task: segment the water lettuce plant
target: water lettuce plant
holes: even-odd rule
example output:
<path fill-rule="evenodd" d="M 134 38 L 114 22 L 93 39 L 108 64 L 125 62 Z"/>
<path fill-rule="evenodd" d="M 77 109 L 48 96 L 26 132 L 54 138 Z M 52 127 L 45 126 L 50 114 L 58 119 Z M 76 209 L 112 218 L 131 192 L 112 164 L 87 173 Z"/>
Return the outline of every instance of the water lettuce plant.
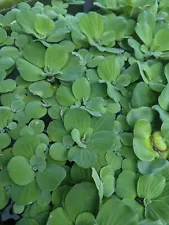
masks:
<path fill-rule="evenodd" d="M 12 213 L 17 216 L 16 225 L 123 225 L 169 225 L 169 125 L 169 46 L 168 42 L 169 30 L 169 3 L 165 0 L 135 0 L 131 1 L 121 0 L 100 0 L 94 1 L 92 10 L 88 13 L 81 11 L 84 1 L 74 0 L 68 0 L 64 1 L 52 0 L 50 4 L 45 5 L 38 1 L 32 6 L 24 2 L 0 15 L 0 221 L 3 223 L 8 207 L 12 207 Z M 79 6 L 79 12 L 71 11 Z"/>

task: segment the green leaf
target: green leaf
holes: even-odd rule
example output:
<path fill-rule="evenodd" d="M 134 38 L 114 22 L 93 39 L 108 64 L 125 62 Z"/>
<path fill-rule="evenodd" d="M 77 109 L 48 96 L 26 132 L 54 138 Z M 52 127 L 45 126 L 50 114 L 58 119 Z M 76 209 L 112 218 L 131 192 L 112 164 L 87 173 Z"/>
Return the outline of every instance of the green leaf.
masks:
<path fill-rule="evenodd" d="M 143 220 L 138 224 L 141 225 L 162 225 L 164 224 L 160 221 L 162 220 L 151 221 L 153 220 L 146 219 L 144 220 Z"/>
<path fill-rule="evenodd" d="M 115 16 L 117 17 L 109 18 L 106 22 L 106 26 L 107 26 L 106 28 L 110 30 L 114 31 L 115 37 L 115 39 L 119 41 L 123 39 L 126 31 L 126 28 L 127 22 L 124 17 L 119 16 Z"/>
<path fill-rule="evenodd" d="M 28 135 L 28 136 L 19 137 L 16 141 L 13 146 L 12 151 L 15 157 L 16 156 L 22 156 L 28 159 L 29 159 L 34 155 L 36 147 L 37 147 L 39 143 L 40 145 L 40 141 L 37 137 Z"/>
<path fill-rule="evenodd" d="M 5 46 L 1 48 L 0 51 L 0 57 L 5 57 L 3 56 L 8 57 L 9 57 L 13 59 L 15 61 L 20 57 L 21 53 L 16 47 L 10 46 Z"/>
<path fill-rule="evenodd" d="M 169 83 L 169 63 L 167 63 L 164 69 L 164 73 L 167 80 Z"/>
<path fill-rule="evenodd" d="M 2 129 L 6 127 L 7 127 L 7 125 L 11 122 L 12 122 L 13 117 L 13 113 L 9 107 L 4 106 L 0 106 L 0 129 Z"/>
<path fill-rule="evenodd" d="M 152 161 L 148 162 L 144 161 L 138 161 L 138 166 L 137 164 L 140 173 L 145 174 L 151 174 L 159 172 L 168 166 L 168 161 L 162 158 L 157 158 L 159 159 L 156 159 Z"/>
<path fill-rule="evenodd" d="M 68 54 L 67 50 L 63 46 L 56 44 L 49 46 L 46 51 L 45 58 L 45 68 L 50 74 L 50 72 L 55 73 L 59 72 L 66 64 L 68 60 Z"/>
<path fill-rule="evenodd" d="M 38 67 L 43 68 L 45 64 L 45 52 L 46 50 L 44 46 L 39 42 L 32 42 L 30 43 L 25 45 L 25 46 L 23 50 L 23 55 L 26 60 Z"/>
<path fill-rule="evenodd" d="M 132 48 L 133 48 L 134 52 L 134 55 L 136 59 L 142 60 L 144 58 L 143 54 L 140 49 L 140 45 L 141 46 L 139 42 L 132 38 L 129 38 L 128 41 L 129 46 Z"/>
<path fill-rule="evenodd" d="M 51 145 L 49 152 L 50 157 L 55 160 L 60 161 L 66 161 L 67 159 L 68 150 L 66 148 L 63 144 L 58 142 L 59 143 L 53 143 L 55 144 Z"/>
<path fill-rule="evenodd" d="M 81 77 L 85 74 L 86 67 L 84 65 L 80 65 L 79 58 L 73 55 L 70 55 L 68 60 L 65 66 L 62 70 L 60 74 L 57 74 L 57 78 L 63 81 L 74 81 L 76 78 Z M 61 53 L 62 55 L 62 52 Z"/>
<path fill-rule="evenodd" d="M 149 80 L 148 82 L 151 89 L 158 92 L 161 92 L 165 86 L 167 76 L 166 78 L 165 75 L 166 75 L 165 72 L 167 71 L 164 71 L 164 65 L 159 61 L 155 60 L 153 61 L 146 61 L 148 62 L 144 64 L 143 68 L 145 71 L 145 75 L 148 79 Z M 144 80 L 144 76 L 143 74 L 143 79 L 146 83 L 146 77 Z"/>
<path fill-rule="evenodd" d="M 57 106 L 52 106 L 49 108 L 48 109 L 48 115 L 49 115 L 51 119 L 60 119 L 61 115 L 60 113 L 62 112 L 61 109 L 62 111 L 65 107 L 58 104 L 55 105 Z"/>
<path fill-rule="evenodd" d="M 107 92 L 108 96 L 116 102 L 119 102 L 121 98 L 121 95 L 119 91 L 115 89 L 114 85 L 110 84 L 112 83 L 107 83 Z"/>
<path fill-rule="evenodd" d="M 55 189 L 52 193 L 52 202 L 55 208 L 62 207 L 63 200 L 64 200 L 68 192 L 71 188 L 71 187 L 67 185 L 62 185 L 64 186 L 60 186 Z"/>
<path fill-rule="evenodd" d="M 39 146 L 36 147 L 35 154 L 38 156 L 42 156 L 45 160 L 46 158 L 46 153 L 48 149 L 47 145 L 49 144 L 49 140 L 48 143 L 45 143 L 43 142 L 37 145 Z"/>
<path fill-rule="evenodd" d="M 108 175 L 104 177 L 103 182 L 103 188 L 104 196 L 108 198 L 115 192 L 115 177 L 111 175 Z"/>
<path fill-rule="evenodd" d="M 62 85 L 61 84 L 57 90 L 56 95 L 56 99 L 60 105 L 65 106 L 69 106 L 73 105 L 76 101 L 76 99 L 74 97 L 70 88 L 66 86 Z"/>
<path fill-rule="evenodd" d="M 14 115 L 13 119 L 19 123 L 19 124 L 23 125 L 24 123 L 24 125 L 30 121 L 32 119 L 29 117 L 30 116 L 26 114 L 25 111 L 18 111 L 20 112 L 16 112 Z"/>
<path fill-rule="evenodd" d="M 103 195 L 104 195 L 103 184 L 95 168 L 92 168 L 92 177 L 95 183 L 96 187 L 98 191 L 99 199 L 99 207 L 102 203 Z"/>
<path fill-rule="evenodd" d="M 12 148 L 8 148 L 2 151 L 4 152 L 0 154 L 0 166 L 2 169 L 6 168 L 7 165 L 10 160 L 13 156 L 11 149 Z"/>
<path fill-rule="evenodd" d="M 55 142 L 61 142 L 62 138 L 66 135 L 66 131 L 64 127 L 63 122 L 60 120 L 54 120 L 50 122 L 47 129 L 47 132 L 50 139 Z"/>
<path fill-rule="evenodd" d="M 104 82 L 104 85 L 103 83 L 99 83 L 99 78 L 98 76 L 98 81 L 95 83 L 91 83 L 91 98 L 95 98 L 99 96 L 99 97 L 104 98 L 107 96 L 107 86 Z"/>
<path fill-rule="evenodd" d="M 70 191 L 68 193 L 65 199 L 65 208 L 69 216 L 72 220 L 73 221 L 75 221 L 78 215 L 83 212 L 88 212 L 92 214 L 95 214 L 97 210 L 98 206 L 98 200 L 97 189 L 96 189 L 94 184 L 92 183 L 86 182 L 82 182 L 82 183 L 74 185 Z M 75 201 L 76 198 L 76 203 Z"/>
<path fill-rule="evenodd" d="M 1 73 L 0 78 L 0 82 L 4 80 L 6 78 L 7 74 L 5 70 L 3 69 L 1 70 L 0 71 Z"/>
<path fill-rule="evenodd" d="M 45 124 L 43 120 L 34 119 L 36 120 L 32 120 L 29 125 L 29 127 L 31 127 L 35 133 L 35 134 L 39 134 L 42 133 L 45 127 Z"/>
<path fill-rule="evenodd" d="M 128 199 L 124 198 L 126 199 L 122 199 L 122 201 L 125 205 L 129 207 L 135 212 L 137 212 L 138 218 L 139 216 L 139 220 L 140 222 L 143 218 L 144 220 L 144 206 L 137 202 L 136 200 L 132 199 Z M 138 224 L 140 225 L 140 223 Z M 148 225 L 147 223 L 146 225 Z"/>
<path fill-rule="evenodd" d="M 137 170 L 137 161 L 138 160 L 134 159 L 127 158 L 123 160 L 122 165 L 122 169 L 124 170 L 133 171 L 131 172 L 136 172 Z"/>
<path fill-rule="evenodd" d="M 153 149 L 149 139 L 147 139 L 143 140 L 138 138 L 134 138 L 133 141 L 133 145 L 134 151 L 136 155 L 140 160 L 147 161 L 151 161 L 155 159 L 157 157 L 158 159 L 159 155 L 154 149 Z"/>
<path fill-rule="evenodd" d="M 87 148 L 83 148 L 78 146 L 75 146 L 71 148 L 68 153 L 68 159 L 69 161 L 73 161 L 79 166 L 83 168 L 90 168 L 95 165 L 95 164 L 97 160 L 97 154 L 94 152 L 93 152 Z"/>
<path fill-rule="evenodd" d="M 139 119 L 141 120 L 138 120 L 134 127 L 134 137 L 142 139 L 148 139 L 151 135 L 151 129 L 152 131 L 151 127 L 151 124 L 149 123 L 150 122 L 144 119 Z"/>
<path fill-rule="evenodd" d="M 169 45 L 166 38 L 169 34 L 169 30 L 167 26 L 166 28 L 163 28 L 159 30 L 156 34 L 154 38 L 154 42 L 153 42 L 155 50 L 160 51 L 165 51 L 169 50 Z"/>
<path fill-rule="evenodd" d="M 30 204 L 34 202 L 39 198 L 40 194 L 40 190 L 37 184 L 36 180 L 33 180 L 32 182 L 25 186 L 16 185 L 12 185 L 10 192 L 11 198 L 13 201 L 19 205 L 26 205 Z"/>
<path fill-rule="evenodd" d="M 3 56 L 5 57 L 1 57 L 0 60 L 0 66 L 1 70 L 7 70 L 11 68 L 14 64 L 14 60 L 8 56 Z"/>
<path fill-rule="evenodd" d="M 13 91 L 16 87 L 16 82 L 14 80 L 10 79 L 5 79 L 7 80 L 0 81 L 0 94 L 9 92 Z"/>
<path fill-rule="evenodd" d="M 77 182 L 75 183 L 89 180 L 90 182 L 91 178 L 91 170 L 89 169 L 85 169 L 81 167 L 80 168 L 77 164 L 73 164 L 73 167 L 72 165 L 70 173 L 72 181 Z"/>
<path fill-rule="evenodd" d="M 86 72 L 86 76 L 91 85 L 94 84 L 98 84 L 99 80 L 99 77 L 96 70 L 94 69 L 88 69 Z M 93 67 L 97 67 L 100 62 L 103 58 L 104 57 L 100 57 L 99 59 L 99 63 L 93 66 Z M 93 63 L 93 65 L 95 61 L 94 60 L 95 58 L 98 59 L 96 57 L 94 58 L 91 60 L 91 65 L 93 60 L 94 62 Z M 88 66 L 90 67 L 89 64 Z M 102 84 L 101 86 L 103 86 Z"/>
<path fill-rule="evenodd" d="M 150 204 L 148 204 L 145 210 L 145 217 L 148 219 L 155 221 L 159 219 L 164 223 L 162 224 L 168 224 L 169 222 L 169 214 L 168 216 L 169 205 L 167 204 L 163 201 L 157 200 L 152 201 Z M 166 210 L 161 210 L 164 209 Z"/>
<path fill-rule="evenodd" d="M 66 172 L 64 168 L 58 165 L 56 165 L 52 164 L 51 166 L 50 164 L 44 172 L 38 172 L 36 178 L 36 182 L 37 180 L 38 185 L 42 191 L 52 191 L 56 189 L 56 187 L 60 185 L 60 184 L 66 176 Z"/>
<path fill-rule="evenodd" d="M 43 70 L 36 66 L 32 64 L 21 58 L 17 60 L 16 65 L 21 77 L 26 81 L 32 82 L 37 81 L 44 79 L 43 74 Z"/>
<path fill-rule="evenodd" d="M 108 165 L 112 167 L 112 169 L 117 170 L 119 170 L 121 168 L 122 164 L 122 157 L 115 152 L 113 151 L 108 151 L 106 154 L 106 161 Z"/>
<path fill-rule="evenodd" d="M 62 138 L 62 142 L 65 147 L 69 149 L 70 148 L 73 146 L 74 142 L 71 136 L 72 135 L 66 135 Z"/>
<path fill-rule="evenodd" d="M 86 101 L 89 100 L 90 96 L 91 89 L 90 88 L 90 84 L 86 78 L 84 77 L 80 77 L 82 78 L 77 78 L 74 82 L 72 86 L 72 89 L 73 93 L 77 100 L 82 101 L 82 100 Z"/>
<path fill-rule="evenodd" d="M 83 135 L 87 132 L 90 127 L 91 123 L 91 118 L 89 114 L 85 111 L 83 109 L 75 108 L 76 109 L 72 109 L 68 110 L 64 116 L 64 123 L 65 129 L 69 132 L 73 130 L 75 128 L 80 131 L 80 134 Z"/>
<path fill-rule="evenodd" d="M 45 207 L 49 205 L 51 201 L 51 197 L 52 199 L 51 194 L 50 192 L 41 192 L 41 193 L 38 199 L 37 204 L 41 206 L 41 207 Z"/>
<path fill-rule="evenodd" d="M 35 29 L 39 34 L 44 36 L 45 37 L 49 35 L 54 31 L 55 25 L 54 21 L 47 16 L 42 14 L 38 14 L 37 13 L 36 18 L 34 25 Z"/>
<path fill-rule="evenodd" d="M 165 187 L 163 191 L 159 197 L 158 196 L 157 200 L 161 200 L 166 202 L 168 205 L 169 201 L 169 195 L 168 191 L 169 183 L 166 178 L 167 183 L 166 181 Z"/>
<path fill-rule="evenodd" d="M 0 133 L 0 141 L 1 139 L 0 144 L 0 150 L 7 148 L 10 144 L 11 143 L 11 139 L 9 135 L 6 133 Z"/>
<path fill-rule="evenodd" d="M 13 183 L 10 177 L 9 176 L 8 172 L 6 168 L 5 169 L 2 168 L 1 172 L 0 170 L 0 186 L 7 187 L 9 185 L 13 184 Z M 1 156 L 1 162 L 2 160 L 2 154 Z M 9 158 L 8 162 L 10 160 Z M 1 165 L 2 167 L 2 162 Z"/>
<path fill-rule="evenodd" d="M 135 173 L 130 171 L 124 170 L 125 171 L 121 172 L 116 181 L 116 193 L 120 198 L 124 198 L 135 199 L 137 195 L 136 185 L 137 183 L 137 177 Z"/>
<path fill-rule="evenodd" d="M 9 162 L 7 166 L 7 169 L 10 177 L 13 181 L 15 183 L 19 185 L 26 185 L 32 182 L 34 178 L 35 174 L 29 163 L 29 162 L 25 157 L 21 156 L 14 156 Z M 26 173 L 26 177 L 25 175 Z"/>
<path fill-rule="evenodd" d="M 86 212 L 82 212 L 84 213 L 79 214 L 77 218 L 76 217 L 75 225 L 92 225 L 96 223 L 95 217 L 90 213 Z"/>
<path fill-rule="evenodd" d="M 32 128 L 31 130 L 31 127 L 25 126 L 20 130 L 20 136 L 24 136 L 29 135 L 31 136 L 32 135 L 33 137 L 34 133 Z"/>
<path fill-rule="evenodd" d="M 32 94 L 40 96 L 42 98 L 47 98 L 52 97 L 53 94 L 55 89 L 49 82 L 45 81 L 40 81 L 32 83 L 29 87 L 29 90 Z"/>
<path fill-rule="evenodd" d="M 108 56 L 103 59 L 99 65 L 97 69 L 98 74 L 101 79 L 108 82 L 112 82 L 116 81 L 117 77 L 120 75 L 121 67 L 121 66 L 117 57 L 118 56 L 113 55 L 112 56 Z"/>
<path fill-rule="evenodd" d="M 30 163 L 35 171 L 43 172 L 46 168 L 46 161 L 44 157 L 45 156 L 39 155 L 33 155 L 30 160 Z"/>
<path fill-rule="evenodd" d="M 62 27 L 64 28 L 60 27 L 62 28 L 57 28 L 56 22 L 55 24 L 55 29 L 52 33 L 52 34 L 48 36 L 47 41 L 50 42 L 54 43 L 59 42 L 65 39 L 66 36 L 69 31 L 67 27 Z"/>
<path fill-rule="evenodd" d="M 47 135 L 48 134 L 42 133 L 40 134 L 37 135 L 37 136 L 43 145 L 49 145 L 50 139 Z"/>
<path fill-rule="evenodd" d="M 127 87 L 131 82 L 131 76 L 127 74 L 122 74 L 118 77 L 117 81 L 117 85 Z"/>
<path fill-rule="evenodd" d="M 125 132 L 121 134 L 120 137 L 122 143 L 127 146 L 132 146 L 133 138 L 133 134 L 131 133 Z"/>
<path fill-rule="evenodd" d="M 109 164 L 101 168 L 100 173 L 100 177 L 103 181 L 105 177 L 110 175 L 113 176 L 115 175 L 115 169 L 113 165 L 109 165 Z M 106 155 L 107 157 L 107 154 Z"/>
<path fill-rule="evenodd" d="M 114 141 L 112 132 L 106 131 L 97 131 L 99 132 L 95 132 L 92 136 L 89 143 L 87 145 L 88 148 L 97 153 L 101 153 L 104 152 L 104 153 L 110 150 L 111 150 L 112 146 Z"/>
<path fill-rule="evenodd" d="M 20 214 L 24 211 L 25 207 L 24 205 L 19 205 L 15 203 L 13 205 L 13 212 L 16 214 Z"/>
<path fill-rule="evenodd" d="M 61 207 L 60 207 L 56 209 L 51 212 L 46 225 L 55 225 L 57 222 L 57 225 L 62 225 L 64 224 L 69 225 L 73 225 L 73 223 L 69 218 L 65 210 Z"/>
<path fill-rule="evenodd" d="M 25 102 L 21 99 L 17 99 L 17 100 L 12 101 L 11 106 L 12 111 L 16 113 L 17 112 L 22 112 L 24 110 L 25 106 Z"/>
<path fill-rule="evenodd" d="M 121 75 L 127 75 L 125 76 L 130 77 L 130 82 L 132 83 L 138 80 L 140 76 L 139 71 L 139 69 L 137 63 L 133 63 L 133 64 L 123 71 Z"/>
<path fill-rule="evenodd" d="M 80 30 L 90 39 L 88 40 L 92 39 L 98 41 L 99 41 L 102 36 L 104 29 L 104 25 L 102 16 L 95 12 L 91 12 L 87 15 L 84 15 L 80 17 L 79 22 L 79 24 Z"/>
<path fill-rule="evenodd" d="M 35 32 L 34 28 L 34 24 L 36 19 L 36 17 L 35 13 L 30 10 L 26 9 L 23 9 L 17 13 L 16 18 L 17 22 L 19 23 L 26 33 L 31 34 Z"/>
<path fill-rule="evenodd" d="M 157 152 L 152 148 L 150 137 L 151 133 L 151 127 L 150 123 L 146 120 L 141 119 L 140 121 L 139 119 L 135 125 L 134 130 L 134 136 L 133 143 L 134 151 L 136 155 L 140 160 L 147 161 L 152 161 L 154 158 L 159 156 Z"/>
<path fill-rule="evenodd" d="M 102 114 L 106 112 L 105 103 L 104 99 L 101 97 L 92 97 L 87 103 L 86 105 L 87 109 L 86 109 L 90 114 L 95 116 L 100 117 L 101 115 Z M 88 109 L 90 110 L 87 110 Z"/>
<path fill-rule="evenodd" d="M 40 225 L 35 221 L 37 220 L 32 219 L 24 218 L 20 219 L 16 224 L 17 225 Z"/>
<path fill-rule="evenodd" d="M 42 102 L 38 101 L 31 101 L 26 105 L 25 110 L 26 114 L 33 119 L 37 119 L 42 117 L 46 115 L 47 111 L 47 109 L 43 106 Z"/>
<path fill-rule="evenodd" d="M 168 99 L 169 89 L 169 84 L 167 84 L 161 93 L 158 99 L 158 102 L 161 108 L 167 111 L 169 110 L 169 103 Z"/>
<path fill-rule="evenodd" d="M 7 38 L 7 34 L 5 30 L 1 27 L 0 28 L 0 44 L 4 42 Z"/>
<path fill-rule="evenodd" d="M 73 140 L 78 146 L 82 148 L 86 148 L 86 144 L 84 144 L 81 140 L 81 138 L 79 130 L 78 130 L 74 128 L 71 133 L 71 136 Z"/>
<path fill-rule="evenodd" d="M 163 109 L 158 105 L 155 105 L 151 108 L 153 109 L 159 113 L 160 119 L 164 122 L 168 120 L 169 120 L 169 116 L 168 112 Z"/>
<path fill-rule="evenodd" d="M 141 106 L 146 106 L 148 107 L 153 105 L 156 101 L 156 99 L 155 92 L 152 91 L 147 84 L 143 82 L 138 82 L 133 91 L 131 102 L 133 107 L 136 108 L 143 107 Z M 139 97 L 142 96 L 141 98 Z"/>
<path fill-rule="evenodd" d="M 103 114 L 101 117 L 94 117 L 92 118 L 92 122 L 91 127 L 92 127 L 94 132 L 95 132 L 103 130 L 112 131 L 113 123 L 114 122 L 112 114 L 108 113 Z"/>
<path fill-rule="evenodd" d="M 154 111 L 151 108 L 143 106 L 144 107 L 135 108 L 134 110 L 134 108 L 129 111 L 127 115 L 127 123 L 132 127 L 134 127 L 135 123 L 139 120 L 141 119 L 145 119 L 151 123 L 152 123 L 155 117 Z"/>
<path fill-rule="evenodd" d="M 138 22 L 137 22 L 135 30 L 137 34 L 144 44 L 148 46 L 150 45 L 153 39 L 153 34 L 155 26 L 156 18 L 154 13 L 150 10 L 142 10 L 139 15 L 138 18 Z"/>
<path fill-rule="evenodd" d="M 101 225 L 123 225 L 121 224 L 130 225 L 137 225 L 138 223 L 138 218 L 137 214 L 133 211 L 127 206 L 123 204 L 120 200 L 113 199 L 109 199 L 102 205 L 100 209 L 96 219 L 98 224 Z M 115 209 L 117 210 L 114 210 Z"/>
<path fill-rule="evenodd" d="M 29 217 L 36 219 L 38 219 L 38 218 L 42 212 L 43 213 L 48 212 L 48 215 L 46 216 L 45 216 L 44 220 L 47 221 L 49 214 L 50 208 L 51 207 L 47 206 L 43 207 L 39 205 L 36 203 L 34 203 L 34 205 L 33 203 L 29 209 Z M 42 222 L 42 224 L 44 224 L 43 220 L 41 220 Z M 26 217 L 28 217 L 27 214 Z"/>
<path fill-rule="evenodd" d="M 0 186 L 0 210 L 6 207 L 7 203 L 8 205 L 9 198 L 6 191 L 4 187 Z"/>
<path fill-rule="evenodd" d="M 164 176 L 163 176 L 159 174 L 152 174 L 148 175 L 144 175 L 139 178 L 137 186 L 137 191 L 138 195 L 140 198 L 155 199 L 163 192 L 165 185 L 165 180 Z"/>

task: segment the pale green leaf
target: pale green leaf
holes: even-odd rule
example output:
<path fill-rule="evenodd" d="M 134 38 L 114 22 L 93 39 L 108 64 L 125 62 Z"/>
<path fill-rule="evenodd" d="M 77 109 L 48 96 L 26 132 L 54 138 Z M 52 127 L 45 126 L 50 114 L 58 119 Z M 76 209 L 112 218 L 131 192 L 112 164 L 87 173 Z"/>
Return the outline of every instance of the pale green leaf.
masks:
<path fill-rule="evenodd" d="M 87 101 L 90 97 L 90 93 L 91 89 L 90 88 L 90 84 L 86 78 L 84 77 L 80 78 L 77 78 L 74 82 L 72 86 L 72 89 L 73 93 L 77 100 L 81 101 L 82 100 Z"/>
<path fill-rule="evenodd" d="M 45 66 L 46 70 L 53 73 L 57 73 L 58 72 L 64 67 L 68 60 L 68 53 L 66 49 L 62 46 L 58 44 L 54 44 L 54 45 L 49 46 L 46 51 L 45 58 Z"/>
<path fill-rule="evenodd" d="M 95 214 L 97 210 L 98 206 L 98 200 L 97 189 L 96 189 L 94 184 L 92 183 L 87 182 L 83 182 L 79 184 L 77 184 L 74 186 L 72 188 L 68 193 L 65 199 L 65 208 L 70 218 L 74 221 L 75 221 L 77 216 L 81 213 L 84 212 L 88 212 L 92 214 Z M 76 199 L 76 203 L 75 201 Z"/>
<path fill-rule="evenodd" d="M 138 195 L 140 198 L 155 199 L 163 192 L 165 185 L 165 177 L 160 174 L 152 174 L 148 175 L 144 175 L 139 178 L 137 186 L 137 191 Z"/>
<path fill-rule="evenodd" d="M 35 174 L 28 160 L 22 156 L 14 156 L 9 162 L 7 166 L 7 169 L 9 173 L 10 178 L 14 181 L 13 182 L 19 185 L 26 185 L 32 182 L 34 178 Z M 26 177 L 25 175 L 26 173 Z"/>
<path fill-rule="evenodd" d="M 64 168 L 58 165 L 56 165 L 52 164 L 51 166 L 50 164 L 44 172 L 38 172 L 36 178 L 36 182 L 37 180 L 38 185 L 42 191 L 51 191 L 55 190 L 57 186 L 59 186 L 61 182 L 62 182 L 66 175 L 66 172 Z"/>
<path fill-rule="evenodd" d="M 38 14 L 37 13 L 36 18 L 34 25 L 35 29 L 40 35 L 44 35 L 45 37 L 49 35 L 54 31 L 55 25 L 54 21 L 47 16 L 43 14 Z"/>
<path fill-rule="evenodd" d="M 89 114 L 85 111 L 81 109 L 77 108 L 73 109 L 68 110 L 64 116 L 64 123 L 65 129 L 69 132 L 71 131 L 75 128 L 80 131 L 81 136 L 82 135 L 86 133 L 90 127 L 91 123 L 91 118 Z"/>
<path fill-rule="evenodd" d="M 111 56 L 105 57 L 101 62 L 99 65 L 97 69 L 99 77 L 103 80 L 109 82 L 117 81 L 116 80 L 117 78 L 120 74 L 121 66 L 117 57 L 118 56 L 113 55 Z"/>

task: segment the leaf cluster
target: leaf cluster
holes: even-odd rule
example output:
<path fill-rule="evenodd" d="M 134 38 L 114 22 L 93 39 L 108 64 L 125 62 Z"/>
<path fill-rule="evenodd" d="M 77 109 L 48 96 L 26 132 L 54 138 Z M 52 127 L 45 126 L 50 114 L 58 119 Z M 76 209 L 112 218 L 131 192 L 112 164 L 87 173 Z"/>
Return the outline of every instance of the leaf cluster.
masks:
<path fill-rule="evenodd" d="M 50 6 L 38 2 L 32 6 L 23 2 L 0 17 L 0 208 L 2 215 L 9 202 L 12 202 L 12 209 L 15 214 L 21 215 L 21 219 L 17 221 L 17 225 L 162 225 L 169 225 L 169 160 L 169 57 L 169 3 L 165 0 L 141 0 L 102 0 L 94 1 L 94 10 L 86 14 L 82 12 L 72 15 L 69 10 L 72 6 L 82 5 L 83 1 L 70 0 L 62 1 L 53 0 Z"/>

